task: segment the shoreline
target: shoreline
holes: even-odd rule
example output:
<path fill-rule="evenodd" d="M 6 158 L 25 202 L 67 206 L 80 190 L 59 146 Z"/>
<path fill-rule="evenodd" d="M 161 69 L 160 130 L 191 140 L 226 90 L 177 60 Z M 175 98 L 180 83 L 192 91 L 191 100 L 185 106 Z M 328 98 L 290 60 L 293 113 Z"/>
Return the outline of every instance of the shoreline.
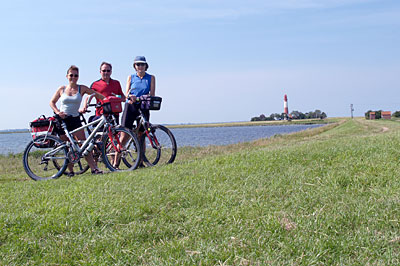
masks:
<path fill-rule="evenodd" d="M 289 120 L 266 121 L 254 121 L 232 122 L 222 122 L 210 123 L 188 124 L 164 124 L 169 128 L 184 128 L 207 127 L 224 127 L 247 126 L 263 126 L 286 125 L 302 125 L 321 124 L 325 124 L 334 123 L 347 118 L 327 118 L 322 120 L 320 119 L 311 119 L 295 120 L 287 121 Z"/>
<path fill-rule="evenodd" d="M 317 119 L 312 119 L 290 120 L 264 121 L 252 121 L 230 122 L 219 122 L 211 123 L 175 124 L 161 124 L 170 128 L 186 128 L 207 127 L 223 127 L 246 126 L 261 126 L 284 125 L 292 125 L 299 124 L 303 125 L 318 124 L 325 124 L 334 123 L 344 119 L 350 119 L 346 117 L 333 117 L 335 118 Z M 7 130 L 1 131 L 0 130 L 0 134 L 26 133 L 30 133 L 30 129 L 17 129 L 13 130 L 11 129 Z"/>

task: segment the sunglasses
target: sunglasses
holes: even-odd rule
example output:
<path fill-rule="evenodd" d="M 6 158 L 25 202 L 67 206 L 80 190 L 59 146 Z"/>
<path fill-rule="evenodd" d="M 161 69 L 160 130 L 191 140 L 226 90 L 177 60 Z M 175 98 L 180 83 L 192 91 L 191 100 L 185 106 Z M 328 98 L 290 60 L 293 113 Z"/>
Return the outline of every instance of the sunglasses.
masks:
<path fill-rule="evenodd" d="M 104 73 L 107 72 L 108 73 L 112 71 L 110 70 L 106 69 L 108 70 L 100 70 Z"/>
<path fill-rule="evenodd" d="M 72 77 L 79 77 L 79 75 L 77 74 L 70 74 L 67 76 Z"/>
<path fill-rule="evenodd" d="M 136 63 L 136 66 L 145 66 L 147 64 L 143 63 Z"/>

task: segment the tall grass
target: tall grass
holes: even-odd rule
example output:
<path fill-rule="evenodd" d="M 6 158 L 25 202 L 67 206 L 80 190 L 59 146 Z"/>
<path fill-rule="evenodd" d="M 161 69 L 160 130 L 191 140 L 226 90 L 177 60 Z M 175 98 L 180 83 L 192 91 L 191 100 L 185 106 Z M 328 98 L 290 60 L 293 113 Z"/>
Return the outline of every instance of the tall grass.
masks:
<path fill-rule="evenodd" d="M 65 178 L 44 182 L 27 181 L 23 173 L 18 173 L 18 167 L 2 163 L 0 194 L 0 264 L 29 265 L 33 264 L 168 265 L 264 265 L 268 264 L 291 265 L 329 264 L 340 265 L 398 265 L 400 261 L 399 188 L 400 124 L 389 121 L 368 121 L 356 119 L 298 133 L 224 147 L 189 148 L 179 151 L 177 162 L 167 166 L 141 169 L 126 173 L 113 173 L 102 176 L 82 175 L 69 179 Z M 12 160 L 1 156 L 0 162 Z M 10 174 L 4 175 L 4 168 Z"/>

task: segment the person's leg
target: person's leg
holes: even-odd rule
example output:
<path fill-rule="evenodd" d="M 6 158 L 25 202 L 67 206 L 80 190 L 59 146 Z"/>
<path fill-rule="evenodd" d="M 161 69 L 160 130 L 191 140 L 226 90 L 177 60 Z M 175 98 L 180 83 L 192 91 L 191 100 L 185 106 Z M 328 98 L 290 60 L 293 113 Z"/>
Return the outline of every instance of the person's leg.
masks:
<path fill-rule="evenodd" d="M 68 163 L 68 166 L 67 167 L 70 174 L 72 176 L 74 175 L 74 171 L 73 170 L 74 164 L 72 163 Z M 67 135 L 66 137 L 64 130 L 63 132 L 62 130 L 63 134 L 64 135 L 59 135 L 59 138 L 64 141 L 68 141 Z"/>
<path fill-rule="evenodd" d="M 138 110 L 136 109 L 134 104 L 127 104 L 129 103 L 125 104 L 125 108 L 122 116 L 121 123 L 122 126 L 130 130 L 132 130 L 134 121 L 139 114 Z M 124 149 L 123 148 L 127 141 L 129 136 L 125 133 L 121 132 L 120 141 L 121 147 L 118 148 Z M 113 165 L 117 168 L 119 167 L 120 160 L 121 154 L 117 152 L 117 156 L 115 156 Z"/>
<path fill-rule="evenodd" d="M 66 135 L 65 136 L 65 132 L 62 128 L 60 124 L 54 128 L 54 133 L 62 140 L 66 142 L 68 139 Z M 73 176 L 74 175 L 73 168 L 74 164 L 69 162 L 67 168 L 69 172 L 69 176 Z"/>
<path fill-rule="evenodd" d="M 142 126 L 144 125 L 140 125 L 140 127 L 137 134 L 137 137 L 139 141 L 139 143 L 141 139 L 143 134 L 147 134 L 145 132 L 146 129 Z M 143 115 L 149 122 L 150 116 L 150 111 L 148 110 L 142 110 Z M 147 152 L 146 151 L 146 147 L 145 143 L 146 141 L 140 144 L 143 144 L 143 147 L 140 147 L 143 149 L 143 153 Z M 143 157 L 139 165 L 139 167 L 145 167 L 143 161 Z"/>
<path fill-rule="evenodd" d="M 92 171 L 96 171 L 97 167 L 97 165 L 93 157 L 93 154 L 90 152 L 89 154 L 85 156 L 85 158 L 88 163 L 88 164 Z M 86 139 L 85 135 L 83 130 L 81 130 L 75 133 L 74 134 L 75 137 L 79 139 L 77 140 L 82 140 L 82 141 Z"/>
<path fill-rule="evenodd" d="M 134 121 L 135 121 L 136 117 L 138 117 L 139 113 L 139 112 L 134 104 L 126 104 L 125 107 L 122 117 L 121 125 L 124 127 L 130 129 L 128 130 L 132 130 Z M 121 135 L 120 141 L 123 145 L 125 144 L 127 140 L 127 136 L 126 134 L 122 132 Z"/>

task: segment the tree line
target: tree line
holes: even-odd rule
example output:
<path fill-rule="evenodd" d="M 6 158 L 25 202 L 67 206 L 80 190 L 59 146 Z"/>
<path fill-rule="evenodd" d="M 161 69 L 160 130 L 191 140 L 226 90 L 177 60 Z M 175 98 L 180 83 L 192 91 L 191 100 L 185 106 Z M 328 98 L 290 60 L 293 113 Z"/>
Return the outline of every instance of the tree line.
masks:
<path fill-rule="evenodd" d="M 368 119 L 370 119 L 370 114 L 371 112 L 375 112 L 375 119 L 381 119 L 382 117 L 381 112 L 382 114 L 382 110 L 375 111 L 369 110 L 365 113 L 365 118 Z M 392 113 L 392 117 L 400 117 L 400 111 L 394 111 L 396 112 Z"/>
<path fill-rule="evenodd" d="M 314 119 L 316 118 L 323 119 L 327 117 L 327 114 L 317 109 L 318 110 L 307 112 L 308 113 L 303 113 L 299 111 L 292 111 L 289 115 L 289 119 Z M 251 121 L 264 121 L 281 120 L 285 119 L 286 114 L 284 113 L 278 114 L 280 113 L 273 113 L 269 115 L 271 116 L 266 116 L 263 114 L 257 117 L 253 117 L 252 116 Z"/>

